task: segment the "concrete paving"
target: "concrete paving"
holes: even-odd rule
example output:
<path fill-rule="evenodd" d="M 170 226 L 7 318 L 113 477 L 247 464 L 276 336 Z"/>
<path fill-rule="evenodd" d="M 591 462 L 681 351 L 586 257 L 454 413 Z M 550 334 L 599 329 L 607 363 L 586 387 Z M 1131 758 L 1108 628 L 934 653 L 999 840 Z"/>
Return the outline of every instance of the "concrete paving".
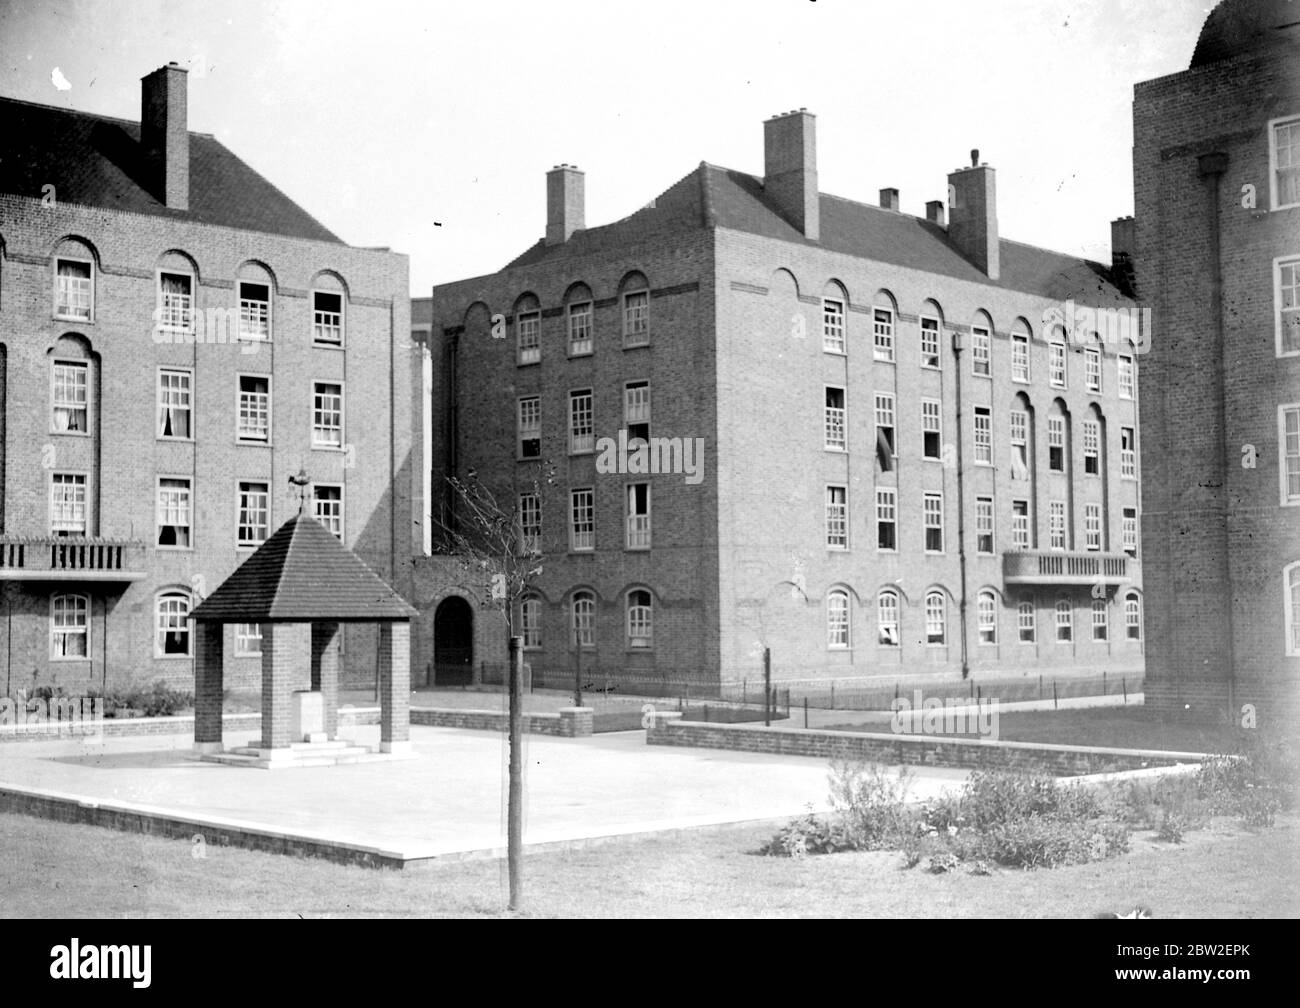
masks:
<path fill-rule="evenodd" d="M 406 762 L 262 770 L 200 762 L 191 755 L 189 736 L 111 738 L 95 743 L 71 740 L 13 743 L 0 747 L 0 791 L 26 796 L 53 796 L 82 806 L 141 814 L 202 834 L 205 827 L 232 835 L 247 833 L 285 839 L 285 848 L 319 851 L 322 846 L 376 854 L 383 863 L 412 863 L 435 858 L 499 855 L 504 845 L 507 750 L 503 734 L 413 725 L 410 736 L 419 758 Z M 530 846 L 577 846 L 597 839 L 747 821 L 782 819 L 827 806 L 827 762 L 821 759 L 726 751 L 647 746 L 643 731 L 571 739 L 525 736 L 527 796 L 525 843 Z M 923 798 L 960 784 L 968 771 L 941 767 L 914 768 L 913 795 Z M 361 726 L 349 733 L 360 744 L 378 744 L 378 726 Z M 247 744 L 254 734 L 229 734 L 227 746 Z"/>

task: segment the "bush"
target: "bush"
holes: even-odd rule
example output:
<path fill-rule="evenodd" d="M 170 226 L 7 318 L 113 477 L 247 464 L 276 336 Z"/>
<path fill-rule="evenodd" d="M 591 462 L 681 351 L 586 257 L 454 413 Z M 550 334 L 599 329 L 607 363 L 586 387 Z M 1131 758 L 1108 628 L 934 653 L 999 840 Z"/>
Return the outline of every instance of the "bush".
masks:
<path fill-rule="evenodd" d="M 117 716 L 118 709 L 141 710 L 146 717 L 169 716 L 194 706 L 193 693 L 171 687 L 163 680 L 159 679 L 150 687 L 111 691 L 105 697 L 106 716 Z"/>
<path fill-rule="evenodd" d="M 911 830 L 911 818 L 905 806 L 906 795 L 911 784 L 911 772 L 902 767 L 893 778 L 877 764 L 858 761 L 833 762 L 830 774 L 830 795 L 833 806 L 854 849 L 871 850 L 897 847 Z"/>
<path fill-rule="evenodd" d="M 760 848 L 760 853 L 766 855 L 799 858 L 812 854 L 832 853 L 854 849 L 842 823 L 822 818 L 810 811 L 781 828 L 767 844 Z"/>
<path fill-rule="evenodd" d="M 967 780 L 961 796 L 961 810 L 975 828 L 982 830 L 995 826 L 1053 812 L 1057 808 L 1059 800 L 1057 784 L 1053 778 L 1044 774 L 976 770 Z"/>
<path fill-rule="evenodd" d="M 1125 824 L 1103 821 L 1094 822 L 1072 821 L 1051 816 L 1035 815 L 1024 819 L 1002 822 L 989 831 L 992 859 L 1003 865 L 1026 868 L 1056 867 L 1101 860 L 1129 850 L 1129 832 Z"/>

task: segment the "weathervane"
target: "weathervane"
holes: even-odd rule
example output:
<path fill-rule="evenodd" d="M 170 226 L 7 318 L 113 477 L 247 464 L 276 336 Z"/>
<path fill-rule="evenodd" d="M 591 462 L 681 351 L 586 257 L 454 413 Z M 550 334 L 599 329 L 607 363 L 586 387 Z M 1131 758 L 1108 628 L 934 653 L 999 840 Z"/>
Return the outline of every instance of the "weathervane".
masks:
<path fill-rule="evenodd" d="M 288 478 L 289 483 L 298 488 L 299 506 L 299 513 L 301 514 L 305 506 L 305 501 L 307 493 L 307 488 L 310 482 L 309 477 L 304 468 L 302 466 L 296 475 L 290 475 Z"/>

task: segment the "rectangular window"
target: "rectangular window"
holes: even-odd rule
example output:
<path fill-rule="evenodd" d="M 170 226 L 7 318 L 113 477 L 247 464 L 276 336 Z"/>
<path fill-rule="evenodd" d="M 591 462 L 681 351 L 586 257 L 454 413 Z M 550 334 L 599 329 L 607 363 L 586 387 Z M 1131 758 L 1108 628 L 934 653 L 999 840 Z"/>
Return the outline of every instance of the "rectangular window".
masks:
<path fill-rule="evenodd" d="M 1281 503 L 1286 506 L 1300 504 L 1300 404 L 1288 404 L 1279 407 L 1279 443 L 1280 453 Z"/>
<path fill-rule="evenodd" d="M 624 345 L 628 347 L 648 345 L 649 341 L 649 291 L 641 291 L 624 295 Z"/>
<path fill-rule="evenodd" d="M 1138 525 L 1137 512 L 1135 508 L 1124 508 L 1122 514 L 1122 542 L 1123 550 L 1131 557 L 1137 557 L 1138 531 Z"/>
<path fill-rule="evenodd" d="M 87 364 L 56 361 L 52 366 L 52 431 L 59 433 L 88 433 L 88 368 Z"/>
<path fill-rule="evenodd" d="M 1031 546 L 1031 532 L 1028 500 L 1017 500 L 1012 503 L 1013 526 L 1012 524 L 1013 544 L 1016 550 L 1029 550 Z"/>
<path fill-rule="evenodd" d="M 991 411 L 989 407 L 975 406 L 974 411 L 974 464 L 987 465 L 992 465 L 991 436 Z"/>
<path fill-rule="evenodd" d="M 892 471 L 894 467 L 895 449 L 895 402 L 893 394 L 876 392 L 874 396 L 874 409 L 876 428 L 876 440 L 877 458 L 881 471 Z"/>
<path fill-rule="evenodd" d="M 1049 469 L 1057 472 L 1065 472 L 1064 452 L 1065 444 L 1065 430 L 1064 417 L 1048 417 L 1048 426 Z"/>
<path fill-rule="evenodd" d="M 1272 206 L 1274 210 L 1290 207 L 1300 206 L 1300 117 L 1271 123 L 1270 142 L 1270 157 L 1272 168 Z"/>
<path fill-rule="evenodd" d="M 829 299 L 823 299 L 823 330 L 824 350 L 829 352 L 842 353 L 846 351 L 844 308 L 842 302 Z"/>
<path fill-rule="evenodd" d="M 255 547 L 265 541 L 269 533 L 269 489 L 267 484 L 262 482 L 240 482 L 238 486 L 239 502 L 237 544 L 241 547 Z"/>
<path fill-rule="evenodd" d="M 526 554 L 537 554 L 541 552 L 542 515 L 540 494 L 533 492 L 519 494 L 519 508 L 521 539 L 521 549 Z"/>
<path fill-rule="evenodd" d="M 923 500 L 924 535 L 926 552 L 937 553 L 943 552 L 944 546 L 943 523 L 943 502 L 941 494 L 930 494 L 926 493 Z"/>
<path fill-rule="evenodd" d="M 1066 345 L 1060 342 L 1051 342 L 1049 346 L 1049 381 L 1052 386 L 1064 388 L 1067 384 Z"/>
<path fill-rule="evenodd" d="M 85 474 L 65 473 L 54 473 L 51 478 L 50 521 L 51 533 L 56 536 L 85 536 L 87 532 L 87 478 Z"/>
<path fill-rule="evenodd" d="M 1028 413 L 1013 409 L 1009 414 L 1011 457 L 1011 474 L 1013 479 L 1025 480 L 1029 478 L 1028 429 Z"/>
<path fill-rule="evenodd" d="M 248 375 L 239 375 L 239 385 L 237 415 L 237 439 L 241 441 L 269 442 L 270 419 L 270 376 Z"/>
<path fill-rule="evenodd" d="M 824 445 L 826 449 L 842 451 L 846 448 L 846 426 L 845 394 L 843 389 L 827 386 L 825 390 Z"/>
<path fill-rule="evenodd" d="M 59 258 L 56 262 L 55 314 L 58 318 L 88 321 L 92 320 L 93 296 L 93 265 L 90 261 Z"/>
<path fill-rule="evenodd" d="M 525 598 L 521 603 L 521 615 L 520 624 L 524 649 L 536 649 L 542 646 L 541 609 L 541 603 L 539 598 Z"/>
<path fill-rule="evenodd" d="M 1102 532 L 1101 509 L 1099 504 L 1089 503 L 1085 505 L 1085 545 L 1087 550 L 1098 551 L 1102 548 Z"/>
<path fill-rule="evenodd" d="M 571 550 L 576 551 L 587 551 L 594 550 L 594 488 L 584 488 L 571 491 Z"/>
<path fill-rule="evenodd" d="M 240 281 L 239 286 L 239 336 L 241 340 L 269 340 L 271 336 L 270 309 L 270 285 Z"/>
<path fill-rule="evenodd" d="M 895 358 L 894 343 L 894 323 L 892 310 L 875 308 L 873 314 L 874 358 L 879 361 L 893 362 Z"/>
<path fill-rule="evenodd" d="M 1090 475 L 1100 475 L 1099 455 L 1100 451 L 1100 427 L 1096 421 L 1084 421 L 1082 425 L 1084 473 Z"/>
<path fill-rule="evenodd" d="M 89 657 L 89 621 L 88 598 L 80 595 L 56 595 L 51 602 L 51 659 L 83 659 Z"/>
<path fill-rule="evenodd" d="M 312 291 L 313 307 L 313 340 L 318 343 L 337 345 L 343 343 L 344 331 L 343 298 L 341 293 L 326 291 Z"/>
<path fill-rule="evenodd" d="M 920 320 L 920 354 L 922 367 L 938 369 L 940 365 L 939 324 L 938 319 L 923 317 Z"/>
<path fill-rule="evenodd" d="M 189 480 L 181 478 L 159 478 L 157 492 L 157 543 L 158 547 L 189 548 L 191 544 L 191 489 Z"/>
<path fill-rule="evenodd" d="M 540 458 L 541 429 L 540 408 L 540 397 L 534 396 L 518 399 L 518 420 L 517 425 L 518 455 L 519 459 Z"/>
<path fill-rule="evenodd" d="M 1094 641 L 1105 642 L 1108 638 L 1108 607 L 1105 599 L 1095 599 L 1092 603 L 1092 637 Z"/>
<path fill-rule="evenodd" d="M 237 657 L 249 657 L 260 656 L 262 651 L 262 634 L 261 625 L 256 623 L 238 623 L 235 630 L 235 653 Z"/>
<path fill-rule="evenodd" d="M 649 483 L 629 484 L 626 489 L 626 548 L 630 550 L 642 550 L 651 548 L 651 496 Z"/>
<path fill-rule="evenodd" d="M 193 286 L 193 277 L 188 274 L 161 272 L 159 276 L 159 285 L 157 314 L 159 328 L 163 330 L 189 332 L 193 327 L 193 311 L 194 307 Z"/>
<path fill-rule="evenodd" d="M 1300 353 L 1300 258 L 1277 261 L 1276 290 L 1277 314 L 1277 341 L 1276 354 L 1280 356 Z"/>
<path fill-rule="evenodd" d="M 1036 640 L 1035 612 L 1034 603 L 1030 600 L 1023 600 L 1018 603 L 1017 619 L 1019 642 L 1024 643 L 1032 643 Z"/>
<path fill-rule="evenodd" d="M 925 615 L 927 644 L 944 645 L 946 638 L 946 625 L 944 596 L 937 592 L 931 592 L 925 598 Z"/>
<path fill-rule="evenodd" d="M 978 553 L 991 555 L 995 552 L 994 539 L 994 500 L 990 497 L 977 497 L 976 502 L 976 547 Z"/>
<path fill-rule="evenodd" d="M 878 549 L 892 551 L 897 549 L 897 490 L 891 487 L 878 487 L 875 492 L 876 500 L 876 513 Z"/>
<path fill-rule="evenodd" d="M 569 305 L 568 315 L 569 354 L 573 357 L 593 353 L 592 322 L 592 302 Z"/>
<path fill-rule="evenodd" d="M 341 384 L 316 381 L 313 385 L 313 426 L 312 437 L 313 447 L 343 447 L 343 389 Z"/>
<path fill-rule="evenodd" d="M 584 454 L 594 451 L 593 398 L 590 389 L 569 392 L 569 454 Z"/>
<path fill-rule="evenodd" d="M 517 364 L 524 365 L 538 363 L 541 358 L 540 333 L 540 312 L 534 311 L 519 314 L 516 320 L 517 342 Z"/>
<path fill-rule="evenodd" d="M 158 422 L 157 437 L 169 439 L 188 439 L 192 438 L 191 423 L 191 398 L 192 372 L 185 370 L 163 369 L 158 370 Z"/>
<path fill-rule="evenodd" d="M 341 542 L 344 537 L 344 499 L 342 486 L 316 483 L 313 487 L 313 516 Z"/>
<path fill-rule="evenodd" d="M 1131 399 L 1135 398 L 1135 374 L 1133 357 L 1122 355 L 1117 358 L 1118 390 L 1119 398 Z"/>
<path fill-rule="evenodd" d="M 624 388 L 624 423 L 627 430 L 629 443 L 637 439 L 649 442 L 651 413 L 651 391 L 649 382 L 645 381 L 628 382 Z"/>
<path fill-rule="evenodd" d="M 921 402 L 923 439 L 923 458 L 930 460 L 942 460 L 942 430 L 941 405 L 938 400 L 924 399 Z"/>
<path fill-rule="evenodd" d="M 1024 334 L 1012 334 L 1012 377 L 1014 381 L 1023 382 L 1030 382 L 1029 336 Z"/>
<path fill-rule="evenodd" d="M 1049 506 L 1049 545 L 1051 550 L 1065 550 L 1067 546 L 1066 504 L 1061 501 L 1050 501 Z"/>
<path fill-rule="evenodd" d="M 1055 614 L 1056 637 L 1058 642 L 1068 642 L 1072 640 L 1072 608 L 1067 600 L 1061 600 L 1056 604 Z"/>
<path fill-rule="evenodd" d="M 1085 378 L 1087 390 L 1091 392 L 1101 392 L 1101 355 L 1099 350 L 1092 348 L 1085 348 Z"/>
<path fill-rule="evenodd" d="M 1127 478 L 1136 478 L 1136 459 L 1135 428 L 1122 427 L 1120 433 L 1120 466 L 1121 476 Z"/>
<path fill-rule="evenodd" d="M 826 544 L 828 548 L 839 549 L 846 549 L 848 545 L 847 540 L 848 525 L 847 520 L 847 488 L 843 486 L 826 486 Z"/>
<path fill-rule="evenodd" d="M 991 376 L 991 335 L 988 329 L 980 327 L 973 327 L 971 333 L 972 362 L 973 374 L 980 376 Z"/>

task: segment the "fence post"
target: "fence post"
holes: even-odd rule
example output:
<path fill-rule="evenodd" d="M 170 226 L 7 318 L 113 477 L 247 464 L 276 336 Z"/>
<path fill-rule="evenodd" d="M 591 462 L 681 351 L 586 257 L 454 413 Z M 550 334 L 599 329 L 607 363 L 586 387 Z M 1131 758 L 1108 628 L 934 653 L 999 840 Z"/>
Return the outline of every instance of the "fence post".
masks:
<path fill-rule="evenodd" d="M 1125 705 L 1127 705 L 1127 698 L 1126 677 L 1122 677 L 1122 685 Z"/>
<path fill-rule="evenodd" d="M 1059 709 L 1058 699 L 1057 694 L 1057 690 L 1056 681 L 1054 678 L 1053 683 L 1053 698 L 1054 710 Z"/>
<path fill-rule="evenodd" d="M 1041 673 L 1038 678 L 1038 693 L 1040 701 L 1043 697 L 1043 677 Z"/>
<path fill-rule="evenodd" d="M 833 711 L 835 708 L 835 685 L 833 680 L 830 685 L 830 707 Z"/>
<path fill-rule="evenodd" d="M 770 726 L 771 720 L 771 649 L 765 646 L 763 656 L 764 686 L 764 702 L 765 726 Z"/>
<path fill-rule="evenodd" d="M 742 679 L 742 704 L 747 704 L 747 679 Z"/>
<path fill-rule="evenodd" d="M 1103 696 L 1107 695 L 1107 673 L 1103 668 Z"/>
<path fill-rule="evenodd" d="M 808 729 L 808 702 L 806 694 L 803 699 L 804 715 L 804 728 Z"/>

